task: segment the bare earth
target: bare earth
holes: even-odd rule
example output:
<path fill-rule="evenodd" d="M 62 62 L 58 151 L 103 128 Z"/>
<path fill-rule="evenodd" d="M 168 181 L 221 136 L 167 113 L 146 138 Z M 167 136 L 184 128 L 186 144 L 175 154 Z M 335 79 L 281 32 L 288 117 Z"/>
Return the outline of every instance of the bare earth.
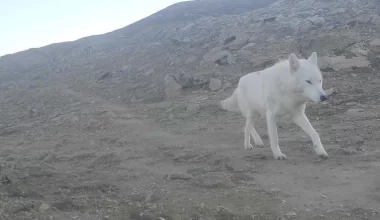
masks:
<path fill-rule="evenodd" d="M 1 146 L 2 178 L 0 211 L 2 219 L 161 219 L 287 219 L 379 219 L 380 201 L 380 161 L 378 128 L 380 113 L 376 88 L 380 81 L 371 74 L 362 73 L 359 78 L 349 74 L 332 78 L 325 74 L 325 88 L 333 86 L 338 93 L 332 95 L 329 103 L 324 105 L 308 105 L 307 114 L 320 135 L 331 158 L 323 161 L 315 156 L 308 138 L 299 129 L 288 122 L 279 123 L 279 132 L 282 149 L 291 158 L 287 161 L 277 161 L 273 159 L 269 146 L 251 151 L 243 150 L 243 118 L 236 114 L 221 111 L 216 102 L 231 92 L 209 94 L 205 96 L 186 96 L 187 102 L 199 102 L 199 110 L 195 113 L 180 106 L 181 102 L 164 102 L 152 105 L 123 105 L 59 83 L 41 81 L 38 86 L 30 84 L 10 90 L 1 89 L 1 120 L 13 125 L 1 128 Z M 265 119 L 257 127 L 267 146 Z M 28 109 L 32 104 L 45 107 L 38 110 Z M 165 115 L 168 109 L 173 109 L 169 116 Z M 357 80 L 357 85 L 350 84 L 351 80 Z"/>

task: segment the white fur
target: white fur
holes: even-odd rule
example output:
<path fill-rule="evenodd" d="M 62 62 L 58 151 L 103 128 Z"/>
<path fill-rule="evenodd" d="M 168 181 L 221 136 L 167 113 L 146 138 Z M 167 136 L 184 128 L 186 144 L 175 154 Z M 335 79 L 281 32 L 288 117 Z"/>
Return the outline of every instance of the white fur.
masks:
<path fill-rule="evenodd" d="M 287 60 L 282 61 L 271 67 L 261 71 L 250 73 L 240 78 L 238 85 L 231 97 L 221 101 L 221 107 L 227 111 L 241 112 L 246 119 L 244 134 L 245 135 L 244 142 L 245 149 L 252 149 L 253 147 L 250 142 L 250 134 L 256 145 L 262 148 L 263 142 L 252 124 L 265 115 L 267 121 L 267 125 L 271 148 L 276 159 L 286 159 L 286 155 L 282 153 L 279 147 L 277 128 L 276 121 L 276 117 L 281 117 L 290 116 L 293 120 L 312 140 L 316 154 L 327 159 L 328 156 L 321 142 L 318 134 L 312 126 L 305 114 L 305 110 L 306 102 L 310 100 L 317 102 L 323 101 L 322 96 L 327 97 L 322 87 L 322 76 L 317 63 L 317 55 L 315 51 L 308 59 L 298 59 L 295 54 L 291 54 Z"/>

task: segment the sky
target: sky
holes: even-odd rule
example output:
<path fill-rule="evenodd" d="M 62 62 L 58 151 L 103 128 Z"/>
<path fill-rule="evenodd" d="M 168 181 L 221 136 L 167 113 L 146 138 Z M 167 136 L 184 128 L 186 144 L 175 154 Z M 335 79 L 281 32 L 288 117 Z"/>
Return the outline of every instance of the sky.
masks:
<path fill-rule="evenodd" d="M 72 41 L 86 36 L 102 34 L 121 28 L 152 14 L 166 7 L 184 0 L 0 0 L 0 56 L 13 53 L 31 48 L 36 48 L 59 42 Z"/>

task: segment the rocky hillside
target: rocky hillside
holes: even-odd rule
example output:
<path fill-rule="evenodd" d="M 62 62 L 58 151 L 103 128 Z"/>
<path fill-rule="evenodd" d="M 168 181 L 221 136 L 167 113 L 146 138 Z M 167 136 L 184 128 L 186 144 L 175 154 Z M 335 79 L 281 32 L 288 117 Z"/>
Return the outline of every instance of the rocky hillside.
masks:
<path fill-rule="evenodd" d="M 0 58 L 0 220 L 49 220 L 53 219 L 114 220 L 172 220 L 177 219 L 208 220 L 318 220 L 322 219 L 379 220 L 380 211 L 379 143 L 380 115 L 379 71 L 380 67 L 380 4 L 378 0 L 198 0 L 176 4 L 140 21 L 119 30 L 106 34 L 29 50 Z M 224 111 L 215 103 L 230 95 L 240 75 L 272 65 L 279 59 L 287 58 L 292 51 L 300 57 L 308 56 L 316 50 L 324 77 L 324 88 L 330 97 L 328 102 L 307 105 L 306 114 L 317 131 L 330 158 L 323 161 L 315 155 L 309 138 L 293 123 L 279 120 L 278 129 L 281 150 L 289 157 L 287 161 L 274 160 L 269 144 L 265 119 L 254 124 L 266 147 L 246 151 L 243 146 L 244 119 L 238 114 Z"/>
<path fill-rule="evenodd" d="M 0 59 L 0 74 L 2 83 L 20 79 L 27 80 L 37 78 L 66 77 L 91 87 L 113 87 L 110 96 L 123 96 L 123 102 L 138 101 L 154 102 L 182 94 L 187 91 L 207 87 L 211 78 L 216 78 L 218 86 L 211 90 L 218 90 L 235 82 L 240 75 L 272 64 L 292 52 L 296 53 L 300 56 L 307 56 L 313 51 L 317 51 L 321 59 L 321 68 L 326 71 L 338 71 L 356 68 L 369 68 L 378 66 L 380 40 L 375 36 L 380 36 L 380 3 L 375 0 L 364 1 L 350 0 L 327 1 L 323 0 L 287 0 L 271 1 L 263 0 L 251 1 L 239 0 L 234 2 L 218 0 L 202 0 L 175 4 L 140 21 L 119 30 L 103 35 L 89 37 L 73 42 L 60 43 L 5 56 Z M 165 95 L 165 78 L 168 89 Z"/>

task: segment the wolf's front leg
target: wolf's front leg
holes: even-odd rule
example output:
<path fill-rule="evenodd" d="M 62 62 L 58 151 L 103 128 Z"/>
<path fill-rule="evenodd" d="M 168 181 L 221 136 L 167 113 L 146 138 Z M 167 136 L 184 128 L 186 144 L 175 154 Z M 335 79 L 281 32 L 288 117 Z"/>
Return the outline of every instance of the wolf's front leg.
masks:
<path fill-rule="evenodd" d="M 276 159 L 281 160 L 285 159 L 288 157 L 286 155 L 282 153 L 279 147 L 278 137 L 277 128 L 274 112 L 268 111 L 266 113 L 266 117 L 268 130 L 268 134 L 270 141 L 271 148 L 274 156 Z"/>
<path fill-rule="evenodd" d="M 317 155 L 324 158 L 328 158 L 328 154 L 327 153 L 323 147 L 319 135 L 316 131 L 312 126 L 310 122 L 304 113 L 300 114 L 293 117 L 293 121 L 310 137 L 313 143 L 314 149 Z"/>

